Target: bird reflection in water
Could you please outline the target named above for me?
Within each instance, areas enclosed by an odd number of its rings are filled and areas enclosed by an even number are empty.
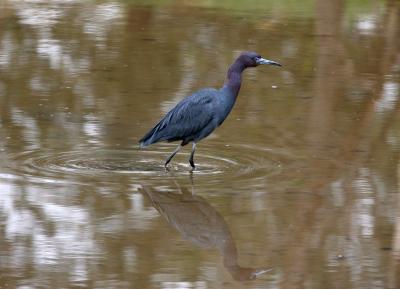
[[[149,198],[152,204],[157,210],[168,222],[173,227],[181,234],[183,238],[202,248],[217,248],[223,258],[223,265],[229,271],[233,278],[238,281],[252,280],[273,269],[265,268],[251,268],[241,267],[238,263],[238,254],[236,245],[231,233],[228,225],[223,218],[204,198],[194,195],[185,188],[178,187],[180,191],[179,193],[165,192],[159,192],[154,189],[147,186],[144,186],[138,190],[145,196]]]

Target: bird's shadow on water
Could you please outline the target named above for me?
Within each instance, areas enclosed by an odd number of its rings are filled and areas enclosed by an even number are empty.
[[[170,226],[176,229],[184,239],[199,247],[206,249],[214,248],[218,250],[223,260],[223,265],[235,280],[240,281],[253,280],[263,274],[272,270],[271,268],[262,267],[254,268],[240,266],[238,262],[238,253],[236,243],[231,233],[229,226],[224,219],[207,200],[195,194],[193,186],[190,190],[186,187],[182,187],[175,181],[177,192],[161,192],[147,185],[142,185],[138,190],[166,220]]]

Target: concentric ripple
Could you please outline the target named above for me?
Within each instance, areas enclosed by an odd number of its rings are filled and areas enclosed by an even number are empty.
[[[151,149],[142,150],[134,149],[82,149],[62,152],[37,150],[13,155],[9,167],[13,175],[26,178],[36,182],[69,182],[80,183],[86,178],[96,179],[96,181],[105,181],[112,182],[114,176],[128,176],[139,180],[146,177],[157,178],[165,178],[167,172],[164,167],[164,160],[170,154],[173,147],[167,145]],[[267,149],[260,150],[247,146],[239,146],[233,147],[221,146],[217,148],[204,145],[195,157],[196,169],[193,174],[200,177],[205,176],[210,178],[214,176],[223,175],[225,179],[239,176],[243,178],[247,175],[254,177],[259,177],[279,172],[279,157]],[[179,153],[171,163],[169,172],[176,176],[190,174],[190,167],[188,163],[190,149]]]

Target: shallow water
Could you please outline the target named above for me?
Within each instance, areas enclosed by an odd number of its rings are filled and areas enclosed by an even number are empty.
[[[301,4],[290,1],[123,1],[83,2],[73,1],[0,1],[0,288],[382,288],[400,288],[400,113],[400,3],[396,1],[365,3],[358,1],[306,1]],[[181,98],[202,87],[219,87],[223,82],[227,67],[241,50],[255,50],[265,57],[283,63],[283,67],[260,67],[245,71],[240,95],[233,111],[221,128],[199,144],[195,158],[198,167],[192,173],[188,164],[189,146],[174,158],[169,171],[164,171],[163,162],[177,144],[158,144],[139,151],[137,142],[151,126]]]

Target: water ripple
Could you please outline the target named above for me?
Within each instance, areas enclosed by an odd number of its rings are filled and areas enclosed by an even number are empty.
[[[31,181],[48,183],[67,182],[81,183],[85,178],[94,178],[98,181],[105,181],[112,182],[114,176],[127,176],[139,180],[147,177],[156,178],[166,178],[166,171],[163,164],[165,159],[171,151],[171,146],[167,145],[146,150],[128,149],[83,149],[59,152],[51,151],[35,150],[13,155],[9,167],[11,171],[4,175],[13,175],[17,177],[29,178]],[[241,145],[217,148],[205,145],[196,155],[196,170],[192,173],[199,177],[210,177],[222,175],[225,179],[233,177],[252,178],[279,173],[281,159],[285,157],[283,153],[278,153],[272,150],[255,148],[247,145]],[[188,161],[189,151],[177,154],[171,163],[168,173],[172,173],[176,176],[184,176],[190,174],[190,167]]]

